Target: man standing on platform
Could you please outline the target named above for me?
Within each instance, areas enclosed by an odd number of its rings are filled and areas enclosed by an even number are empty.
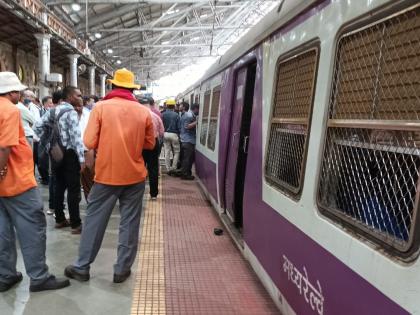
[[[163,139],[164,131],[164,127],[161,118],[149,107],[150,103],[150,98],[140,98],[140,103],[148,108],[149,108],[151,115],[154,128],[155,138],[155,147],[151,150],[143,150],[143,157],[148,171],[149,183],[149,187],[151,200],[156,200],[159,192],[158,188],[159,168],[160,142],[161,139]]]
[[[166,101],[167,110],[162,114],[162,120],[165,128],[164,139],[165,162],[168,175],[171,175],[176,169],[179,157],[180,152],[179,133],[179,115],[175,112],[175,108],[176,102],[173,98]],[[172,165],[170,158],[171,150],[173,153],[173,158]]]
[[[192,174],[192,167],[194,160],[195,155],[196,133],[197,117],[199,113],[199,105],[196,103],[191,106],[191,110],[183,115],[180,122],[181,128],[181,135],[180,135],[183,154],[183,158],[181,164],[181,170],[175,174],[185,180],[192,180],[195,178]]]
[[[52,166],[55,177],[56,184],[54,198],[54,206],[56,223],[55,227],[58,229],[66,227],[69,225],[64,213],[64,204],[65,192],[67,189],[67,201],[70,218],[71,234],[80,234],[82,229],[79,206],[81,199],[81,192],[80,173],[84,166],[85,159],[84,154],[84,150],[79,122],[79,117],[74,107],[82,107],[82,98],[80,90],[75,87],[69,86],[64,88],[62,93],[63,101],[52,110],[46,113],[43,117],[41,123],[36,126],[35,131],[40,138],[52,120],[58,127],[59,139],[64,150],[62,163],[58,163],[51,159]]]
[[[16,105],[17,107],[20,111],[20,116],[22,121],[25,134],[27,140],[31,148],[32,150],[33,148],[33,140],[34,132],[32,128],[35,124],[35,118],[32,112],[28,109],[29,102],[24,100],[24,96],[22,92],[20,92],[21,96],[20,99]]]
[[[25,138],[18,108],[14,105],[19,101],[19,91],[26,89],[13,72],[0,72],[0,292],[6,291],[22,280],[22,274],[16,270],[16,263],[17,259],[15,230],[17,233],[27,273],[31,280],[30,285],[30,291],[32,292],[64,288],[70,284],[68,280],[59,280],[49,273],[45,255],[46,245],[46,223],[45,216],[42,210],[43,206],[42,199],[37,187],[34,175],[34,168],[32,152]]]
[[[113,86],[113,90],[102,101],[98,102],[91,112],[88,125],[85,132],[84,141],[87,148],[96,150],[95,173],[95,182],[89,195],[85,221],[80,243],[78,257],[74,264],[65,267],[65,276],[81,281],[88,281],[90,277],[90,265],[95,259],[100,248],[108,222],[117,201],[119,200],[119,210],[121,215],[117,261],[114,267],[114,283],[124,282],[131,275],[131,267],[135,259],[138,245],[140,217],[147,173],[142,155],[143,149],[153,149],[155,145],[155,137],[152,119],[149,109],[139,105],[132,93],[134,89],[140,89],[139,85],[134,84],[134,74],[126,69],[120,69],[115,72],[114,79],[110,80]],[[91,166],[93,162],[87,161],[87,167]]]

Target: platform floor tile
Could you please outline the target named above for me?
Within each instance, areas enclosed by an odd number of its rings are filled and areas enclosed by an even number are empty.
[[[213,234],[213,228],[222,226],[220,220],[201,192],[196,181],[185,181],[163,175],[162,180],[164,189],[157,201],[150,201],[146,203],[137,270],[131,313],[144,315],[153,314],[248,314],[252,315],[279,314],[276,307],[252,270],[227,233],[217,236]]]

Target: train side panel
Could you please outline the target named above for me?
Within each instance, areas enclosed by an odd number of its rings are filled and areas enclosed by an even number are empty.
[[[244,252],[277,303],[285,313],[316,314],[397,314],[420,313],[418,298],[420,287],[420,268],[418,259],[408,265],[386,254],[374,245],[347,231],[319,213],[316,202],[320,164],[322,159],[326,117],[328,108],[337,37],[344,25],[385,7],[395,5],[403,8],[416,3],[411,1],[362,0],[357,6],[351,1],[321,1],[317,6],[297,17],[284,29],[279,31],[253,51],[242,57],[221,73],[221,98],[217,134],[217,145],[214,153],[198,143],[196,166],[198,175],[206,192],[217,209],[225,209],[224,177],[226,173],[226,157],[232,136],[230,131],[236,72],[251,58],[256,58],[257,68],[245,182],[243,214],[243,228]],[[303,189],[299,198],[294,199],[275,188],[264,179],[265,158],[276,75],[276,63],[281,56],[311,42],[319,48],[319,58],[312,119]],[[201,92],[201,106],[206,89],[203,84]]]

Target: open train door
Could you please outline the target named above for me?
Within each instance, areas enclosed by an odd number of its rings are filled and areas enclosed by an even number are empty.
[[[240,231],[242,227],[243,211],[243,198],[246,168],[250,131],[255,83],[256,63],[252,63],[236,71],[236,77],[232,105],[231,127],[229,135],[229,146],[227,152],[227,159],[225,181],[225,202],[227,214],[230,219]]]

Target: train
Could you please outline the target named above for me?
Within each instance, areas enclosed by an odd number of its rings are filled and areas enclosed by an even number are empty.
[[[202,78],[181,94],[183,101],[201,104],[198,119],[195,166],[199,184],[242,252],[283,314],[420,314],[419,208],[420,128],[420,2],[408,0],[284,0],[213,64]]]

